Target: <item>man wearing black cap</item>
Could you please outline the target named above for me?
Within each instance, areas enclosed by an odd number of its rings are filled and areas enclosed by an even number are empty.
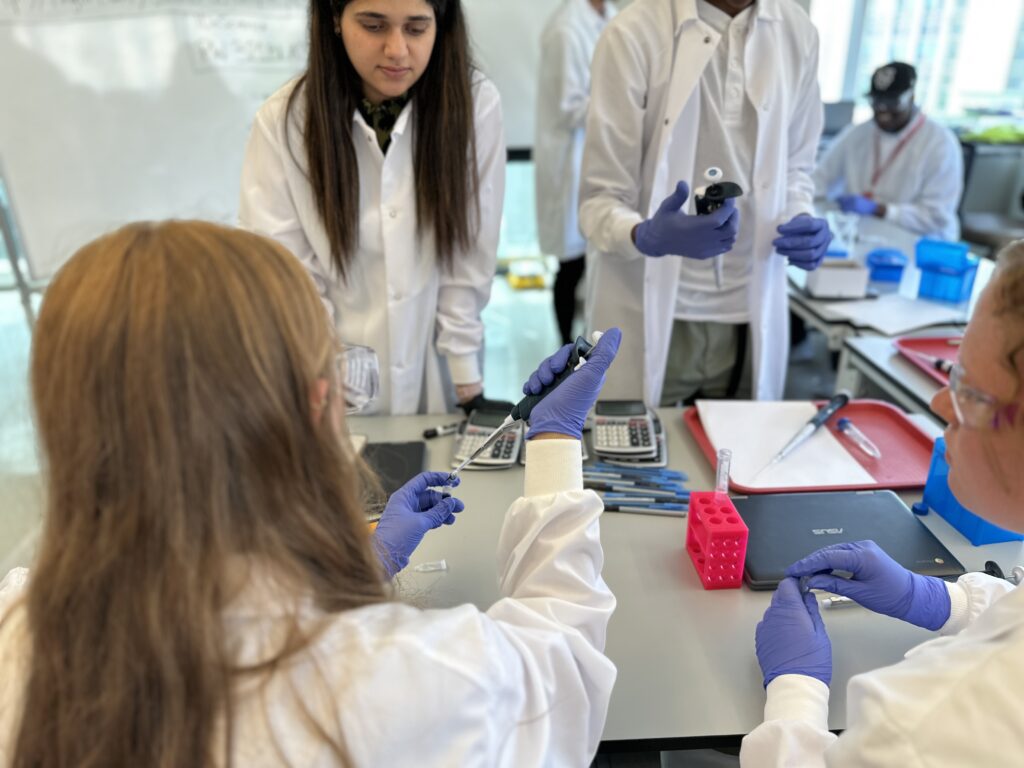
[[[960,238],[957,211],[963,187],[962,150],[952,131],[925,116],[914,103],[915,68],[907,63],[891,62],[874,71],[868,95],[874,114],[874,120],[844,130],[826,152],[815,172],[817,195],[836,201],[842,211],[886,219],[922,236],[952,241]]]

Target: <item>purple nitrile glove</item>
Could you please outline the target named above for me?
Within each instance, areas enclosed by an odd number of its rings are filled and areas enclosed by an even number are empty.
[[[762,670],[764,687],[779,675],[796,674],[814,677],[829,686],[832,674],[832,655],[830,641],[822,621],[815,596],[810,593],[801,593],[798,581],[793,578],[785,578],[780,583],[762,620],[757,626],[755,634],[756,655]]]
[[[865,216],[869,216],[874,214],[878,208],[878,203],[864,195],[848,194],[837,197],[836,201],[842,211],[846,213],[853,213]]]
[[[460,483],[458,476],[451,481],[447,472],[425,472],[417,475],[391,495],[372,536],[372,542],[390,579],[407,565],[410,557],[427,532],[444,524],[449,525],[455,522],[455,514],[465,509],[462,501],[445,493],[431,489],[445,485],[456,486]]]
[[[530,429],[528,439],[541,433],[559,433],[581,440],[583,425],[587,415],[597,398],[603,385],[606,372],[617,352],[621,341],[621,331],[617,328],[611,328],[602,335],[584,364],[534,406],[530,415]],[[544,360],[523,386],[523,394],[536,395],[553,382],[555,377],[564,370],[569,360],[573,345],[567,344]]]
[[[636,248],[647,256],[658,257],[669,255],[677,255],[700,260],[707,259],[730,251],[735,244],[740,222],[740,216],[733,199],[729,197],[720,208],[706,215],[693,215],[684,213],[681,209],[690,195],[686,181],[679,181],[674,192],[665,199],[652,217],[638,225],[635,238]]]
[[[780,236],[773,241],[773,245],[779,254],[788,258],[791,264],[808,271],[812,271],[820,265],[826,253],[832,234],[825,219],[814,217],[805,212],[796,216],[788,222],[779,226],[777,230]]]
[[[805,581],[807,588],[820,589],[848,597],[870,610],[899,619],[923,628],[934,630],[941,628],[950,617],[951,603],[945,582],[937,578],[913,573],[897,563],[871,540],[851,543],[840,543],[820,550],[791,565],[786,571],[787,575],[799,578],[808,577]],[[833,570],[852,574],[851,578],[832,575]]]

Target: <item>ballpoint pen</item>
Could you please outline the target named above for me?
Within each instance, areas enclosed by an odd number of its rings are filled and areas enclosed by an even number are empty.
[[[860,430],[847,418],[840,418],[837,422],[836,426],[838,431],[848,438],[862,451],[869,456],[875,459],[880,459],[882,455],[878,447]]]
[[[837,394],[810,419],[786,444],[765,467],[758,471],[754,478],[755,479],[768,468],[782,461],[808,439],[840,409],[846,405],[852,397],[848,390],[842,390]]]

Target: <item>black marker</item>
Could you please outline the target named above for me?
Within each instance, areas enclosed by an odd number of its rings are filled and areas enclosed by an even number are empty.
[[[423,431],[423,439],[429,439],[452,434],[456,432],[462,422],[456,422],[456,423],[429,428]]]

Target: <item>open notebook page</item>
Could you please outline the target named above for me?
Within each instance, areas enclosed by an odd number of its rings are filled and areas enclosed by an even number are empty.
[[[813,417],[817,410],[815,404],[798,401],[700,401],[696,403],[704,430],[716,451],[722,447],[732,449],[731,483],[756,488],[800,488],[845,485],[870,485],[876,482],[847,451],[827,428],[821,428],[783,461],[761,472],[783,446]]]

